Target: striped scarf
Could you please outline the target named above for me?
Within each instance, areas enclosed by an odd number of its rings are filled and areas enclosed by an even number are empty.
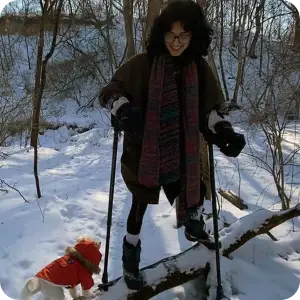
[[[148,187],[154,187],[179,180],[180,184],[180,192],[176,207],[178,227],[182,226],[191,215],[195,213],[199,205],[200,197],[199,123],[198,78],[196,63],[192,63],[184,67],[183,72],[183,84],[180,100],[178,94],[178,88],[175,78],[175,67],[170,56],[164,55],[155,58],[152,67],[149,83],[148,104],[146,114],[143,145],[139,168],[139,182]]]

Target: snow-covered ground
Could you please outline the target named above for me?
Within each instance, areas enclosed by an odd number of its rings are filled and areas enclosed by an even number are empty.
[[[0,284],[5,293],[12,298],[17,299],[25,280],[40,270],[43,266],[64,253],[65,247],[73,245],[78,235],[91,235],[102,241],[102,252],[105,248],[105,243],[112,145],[112,133],[107,134],[107,128],[99,122],[95,129],[79,134],[64,127],[54,131],[47,131],[40,137],[39,160],[39,170],[42,198],[37,201],[33,169],[33,150],[16,146],[0,149],[10,155],[5,159],[0,159],[0,179],[17,188],[30,203],[25,203],[18,193],[10,189],[3,183],[0,188],[9,190],[0,194]],[[290,298],[298,288],[300,279],[300,223],[298,217],[276,228],[272,232],[279,241],[275,242],[265,235],[255,238],[233,253],[232,260],[222,258],[221,264],[224,288],[230,300],[280,300]],[[242,198],[249,204],[249,209],[241,211],[226,201],[222,201],[220,228],[226,223],[231,223],[244,216],[263,207],[273,209],[278,200],[274,186],[269,183],[273,180],[268,173],[258,169],[248,155],[242,153],[238,159],[228,159],[216,149],[215,154],[217,187],[228,188],[237,193],[240,189]],[[190,247],[192,243],[186,241],[182,229],[174,230],[175,218],[175,210],[171,207],[162,192],[160,205],[148,207],[142,230],[142,250],[141,267],[151,264],[165,257],[176,254]],[[108,275],[110,280],[122,275],[121,251],[123,237],[126,231],[126,220],[130,206],[130,195],[125,186],[120,173],[120,158],[122,146],[120,141],[118,157]],[[197,280],[154,297],[158,300],[191,299],[200,299]],[[99,112],[87,113],[86,122],[90,124],[104,117]],[[299,199],[300,177],[298,173],[298,186],[294,184],[294,205]],[[263,147],[261,135],[257,134],[251,143],[258,148]],[[64,122],[75,122],[74,115],[62,116]],[[211,212],[211,203],[206,200],[205,213]],[[286,146],[293,141],[294,135],[287,135]],[[207,221],[207,231],[212,230],[212,219]],[[102,274],[95,276],[95,284],[100,283]],[[81,115],[80,125],[85,125],[85,118]],[[103,269],[103,260],[99,266]],[[240,172],[236,169],[238,164]]]

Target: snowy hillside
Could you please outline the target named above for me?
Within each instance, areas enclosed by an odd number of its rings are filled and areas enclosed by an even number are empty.
[[[62,254],[67,246],[73,246],[78,235],[91,235],[102,241],[101,249],[104,253],[105,245],[113,134],[110,129],[108,115],[95,100],[95,105],[87,105],[97,98],[100,89],[110,77],[114,68],[109,62],[106,45],[103,38],[95,28],[77,28],[69,31],[57,48],[48,66],[48,78],[42,104],[42,121],[56,126],[55,130],[44,130],[39,137],[39,170],[42,198],[37,201],[33,169],[33,150],[24,146],[28,132],[25,130],[7,138],[0,149],[0,286],[9,297],[17,299],[26,279],[34,275],[44,266]],[[222,230],[221,239],[239,233],[241,223],[237,222],[234,232],[226,231],[225,227],[254,212],[265,213],[264,209],[280,212],[281,204],[274,181],[266,165],[273,165],[265,136],[258,124],[250,126],[248,122],[249,102],[258,100],[261,95],[270,93],[286,99],[285,89],[278,74],[259,74],[260,60],[245,58],[244,84],[239,89],[238,100],[245,110],[232,113],[229,117],[237,130],[245,135],[248,145],[237,159],[228,159],[215,148],[216,188],[228,189],[241,196],[249,208],[240,210],[219,196],[220,212],[219,226]],[[271,230],[277,241],[264,234],[249,241],[231,255],[230,259],[223,257],[221,262],[223,287],[227,297],[232,300],[280,300],[290,298],[300,286],[300,218],[295,218]],[[31,102],[34,83],[37,37],[1,36],[0,45],[0,62],[6,62],[8,67],[0,75],[0,139],[7,112],[12,123],[19,120],[28,120],[32,112]],[[142,246],[141,267],[145,267],[166,257],[180,253],[194,245],[186,240],[182,229],[175,230],[175,209],[171,207],[162,191],[160,204],[147,210],[141,234]],[[119,145],[108,272],[109,280],[122,276],[121,250],[131,200],[120,173],[120,158],[123,144],[121,140]],[[300,122],[289,122],[283,131],[283,157],[286,163],[284,171],[285,187],[288,195],[291,199],[291,208],[300,202]],[[237,50],[226,46],[230,40],[225,31],[223,58],[225,78],[231,100],[234,92],[238,68],[237,59]],[[182,285],[153,298],[155,300],[202,300],[203,292],[198,280]],[[115,29],[109,32],[117,63],[121,60],[125,48],[123,23],[118,23]],[[212,267],[208,280],[212,286],[208,300],[214,300],[215,285],[214,254],[198,251],[207,255]],[[293,92],[300,86],[300,74],[297,70],[286,75],[285,81]],[[120,300],[125,288],[122,280],[112,291],[110,299],[107,294],[98,300]],[[263,53],[262,71],[271,70],[275,58]],[[266,88],[268,76],[274,76],[274,88],[271,92]],[[205,217],[211,217],[211,201],[205,201]],[[213,223],[211,218],[206,221],[206,230],[212,234]],[[51,36],[46,36],[45,53],[49,48]],[[215,51],[216,65],[220,72],[220,64],[217,51]],[[95,276],[95,286],[101,282],[102,274]],[[250,225],[255,225],[258,219],[254,218]],[[80,51],[85,52],[89,58],[82,56]],[[197,260],[193,255],[189,264]],[[99,266],[103,269],[104,259]],[[33,299],[41,299],[39,294]]]
[[[12,186],[16,186],[29,203],[25,203],[18,193],[2,184],[0,212],[0,283],[6,294],[16,299],[25,280],[34,274],[48,262],[63,254],[65,247],[73,245],[77,236],[83,234],[92,235],[102,240],[102,252],[105,248],[105,241],[112,142],[112,134],[107,138],[103,136],[104,127],[98,127],[81,134],[75,134],[63,127],[57,131],[47,131],[41,138],[39,170],[43,198],[37,201],[33,173],[33,150],[16,146],[0,149],[10,155],[5,159],[1,159],[0,178]],[[279,241],[275,242],[265,235],[255,238],[233,254],[233,260],[222,259],[222,271],[225,291],[231,300],[281,300],[291,297],[298,288],[300,275],[300,227],[299,218],[275,228],[272,232]],[[215,154],[217,170],[216,176],[218,185],[238,191],[238,180],[233,179],[236,177],[234,166],[239,161],[240,167],[242,197],[249,205],[249,210],[241,211],[223,200],[220,227],[224,223],[232,223],[241,217],[259,209],[257,204],[268,207],[278,201],[274,189],[265,190],[271,179],[267,173],[259,172],[245,153],[237,159],[227,159],[216,149]],[[160,205],[151,207],[147,212],[142,232],[142,267],[153,263],[163,258],[183,251],[193,245],[184,238],[183,231],[174,229],[175,219],[174,211],[162,194]],[[130,206],[130,196],[126,189],[119,171],[119,158],[118,161],[113,217],[113,222],[108,275],[111,280],[121,275],[121,244],[126,228],[126,219]],[[200,299],[196,281],[167,292],[154,298],[158,300],[188,299]],[[253,142],[258,147],[262,146],[260,142],[261,136],[257,135]],[[207,200],[205,213],[211,212],[211,204]],[[207,231],[212,228],[211,218],[207,223]],[[95,283],[101,283],[101,275],[95,277]],[[121,142],[118,155],[121,155]],[[299,199],[299,190],[295,200]]]

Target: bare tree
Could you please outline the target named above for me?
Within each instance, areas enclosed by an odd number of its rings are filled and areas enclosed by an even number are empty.
[[[39,127],[42,97],[46,82],[46,68],[49,60],[52,56],[55,50],[61,12],[64,0],[57,0],[60,2],[55,1],[45,0],[44,3],[40,1],[42,16],[40,24],[40,28],[38,48],[36,65],[35,80],[35,84],[33,96],[33,109],[32,120],[31,141],[31,145],[34,149],[34,174],[36,183],[37,195],[39,199],[41,197],[41,193],[38,174],[38,143]],[[50,50],[43,59],[44,46],[45,40],[45,35],[44,28],[46,19],[48,15],[53,9],[56,4],[57,8],[55,16],[55,25],[53,30],[52,41]]]
[[[249,52],[249,57],[253,58],[257,58],[256,52],[256,48],[260,33],[262,29],[262,17],[266,0],[261,0],[260,4],[257,7],[255,11],[255,23],[256,25],[255,34],[252,41]]]
[[[146,23],[144,35],[144,42],[146,38],[153,24],[154,19],[158,16],[162,5],[162,0],[148,0],[147,14],[147,18]]]
[[[125,27],[127,43],[127,48],[126,59],[128,59],[133,56],[134,56],[136,52],[135,47],[134,35],[133,28],[133,0],[123,0],[123,8]]]
[[[250,117],[249,119],[250,123],[257,123],[260,129],[264,134],[267,151],[260,153],[250,146],[252,150],[250,155],[257,160],[260,167],[270,173],[274,181],[277,191],[278,196],[281,202],[283,210],[290,208],[291,196],[288,195],[288,187],[286,183],[287,176],[285,171],[289,168],[296,166],[295,158],[299,155],[300,145],[295,144],[295,148],[285,152],[283,143],[285,134],[290,130],[292,119],[299,119],[299,109],[300,101],[297,95],[297,91],[300,83],[300,76],[295,76],[293,66],[287,62],[293,57],[288,48],[283,42],[280,47],[274,48],[271,44],[268,50],[272,57],[272,67],[264,75],[265,84],[262,83],[255,97],[249,95],[248,99],[250,104],[251,111],[248,111]],[[297,140],[297,134],[294,139]]]

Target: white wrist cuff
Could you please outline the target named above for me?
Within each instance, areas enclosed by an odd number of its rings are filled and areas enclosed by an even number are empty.
[[[128,103],[130,102],[124,97],[120,97],[119,99],[114,101],[113,104],[113,106],[111,110],[111,113],[116,116],[118,110],[123,104]]]
[[[224,121],[224,119],[219,116],[216,111],[217,110],[212,110],[209,116],[208,121],[208,127],[215,135],[216,133],[216,132],[214,128],[217,123],[221,121]]]

